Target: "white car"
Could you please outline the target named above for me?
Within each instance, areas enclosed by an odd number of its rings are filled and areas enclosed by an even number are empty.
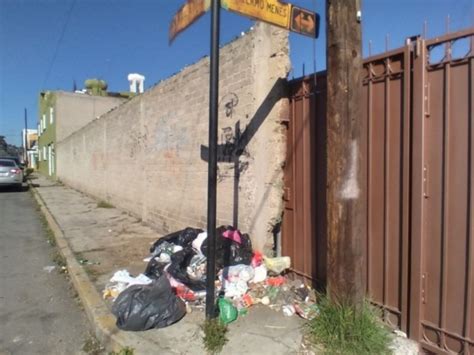
[[[23,172],[21,168],[12,160],[6,159],[0,159],[0,186],[16,186],[19,190],[22,186],[23,178]]]

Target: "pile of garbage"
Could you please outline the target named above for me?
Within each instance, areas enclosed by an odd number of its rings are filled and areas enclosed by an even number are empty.
[[[146,260],[148,264],[143,274],[133,277],[125,270],[116,271],[104,291],[104,298],[114,298],[112,311],[117,318],[117,325],[120,329],[137,331],[168,326],[178,321],[194,308],[203,309],[205,305],[206,287],[206,267],[208,248],[207,232],[200,229],[187,228],[158,239],[150,248],[151,255]],[[313,290],[298,280],[291,280],[282,274],[290,267],[291,261],[289,257],[280,257],[270,258],[257,251],[253,251],[249,236],[230,226],[222,226],[217,229],[216,238],[216,263],[217,277],[215,284],[220,319],[227,324],[246,314],[249,308],[256,304],[263,304],[288,316],[296,314],[306,319],[312,319],[317,315],[316,296]]]

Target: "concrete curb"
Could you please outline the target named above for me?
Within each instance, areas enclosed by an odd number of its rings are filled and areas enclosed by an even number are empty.
[[[57,248],[60,253],[66,260],[69,274],[73,284],[80,298],[93,329],[96,336],[109,351],[118,351],[125,347],[133,348],[135,354],[148,354],[160,349],[156,343],[150,342],[132,333],[119,330],[115,325],[115,318],[111,313],[101,296],[92,283],[83,267],[78,263],[72,250],[64,235],[63,231],[46,205],[40,194],[29,181],[28,184],[48,224],[55,236]]]

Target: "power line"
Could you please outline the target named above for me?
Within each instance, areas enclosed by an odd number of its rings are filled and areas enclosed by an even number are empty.
[[[51,71],[53,67],[60,47],[64,37],[72,12],[76,2],[76,0],[72,0],[71,5],[67,13],[65,22],[63,25],[60,35],[56,44],[55,50],[51,61],[49,67],[47,71],[42,85],[42,89],[44,89],[46,85],[46,83],[49,78]]]

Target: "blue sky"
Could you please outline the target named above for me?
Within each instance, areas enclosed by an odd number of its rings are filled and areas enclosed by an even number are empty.
[[[80,89],[87,78],[98,77],[105,79],[111,91],[124,91],[128,89],[127,73],[136,72],[146,75],[145,88],[149,87],[209,53],[209,37],[210,15],[206,15],[176,39],[172,46],[168,46],[168,29],[171,18],[185,0],[0,0],[0,135],[5,135],[9,143],[20,144],[20,131],[23,126],[23,109],[28,108],[30,128],[36,128],[38,95],[41,90],[72,90],[74,79]],[[446,15],[450,15],[450,30],[454,31],[472,26],[474,19],[474,0],[362,0],[363,36],[364,55],[368,55],[368,41],[372,40],[372,54],[383,52],[385,48],[386,35],[389,34],[389,48],[401,47],[406,37],[422,33],[424,20],[428,21],[428,37],[444,34],[446,26]],[[289,77],[301,76],[304,62],[307,74],[312,72],[315,58],[317,70],[325,69],[325,2],[321,0],[294,0],[293,3],[318,12],[321,16],[320,38],[314,42],[311,38],[290,34],[290,50],[293,70]],[[237,15],[222,10],[221,44],[228,42],[250,27],[254,22]]]

